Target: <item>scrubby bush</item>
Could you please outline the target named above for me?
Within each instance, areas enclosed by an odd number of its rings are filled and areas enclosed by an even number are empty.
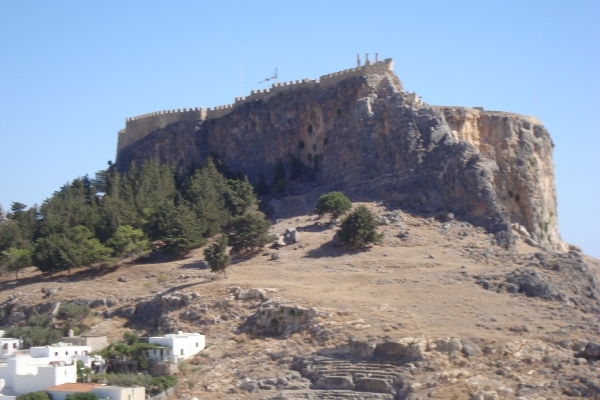
[[[66,400],[99,400],[99,398],[96,393],[88,392],[78,392],[80,393],[69,394],[66,396]]]
[[[359,206],[357,209],[348,215],[341,224],[341,228],[339,232],[341,244],[351,248],[363,248],[373,243],[381,242],[383,235],[377,232],[377,228],[378,224],[373,213],[364,206]]]
[[[50,400],[49,396],[46,392],[42,391],[37,391],[39,392],[31,392],[26,394],[20,395],[16,397],[16,400]]]
[[[50,329],[49,325],[51,321],[50,315],[46,314],[34,314],[27,320],[27,326],[14,326],[6,330],[5,335],[7,337],[22,337],[23,343],[26,346],[42,346],[57,343],[62,338],[63,334],[61,331],[54,329]]]
[[[351,209],[352,205],[351,201],[342,193],[338,191],[334,191],[323,195],[319,197],[315,209],[316,213],[321,216],[325,214],[330,214],[334,220],[347,212]]]
[[[89,306],[85,305],[78,305],[74,303],[68,303],[60,306],[57,315],[58,319],[66,320],[72,325],[76,322],[80,322],[91,314],[91,310]]]

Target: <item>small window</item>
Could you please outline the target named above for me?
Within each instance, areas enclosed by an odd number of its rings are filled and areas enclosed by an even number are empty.
[[[180,355],[184,355],[184,349],[181,349],[180,351]]]
[[[16,349],[17,348],[17,344],[15,343],[13,343],[13,349]]]
[[[55,352],[55,356],[58,356],[60,354],[57,352]]]
[[[67,351],[65,351],[65,355],[69,355],[69,352]]]
[[[199,343],[196,343],[196,347],[199,347]]]
[[[5,350],[8,350],[8,343],[5,343],[3,346],[4,351]]]
[[[64,373],[65,377],[67,374],[67,370],[65,370]]]
[[[75,351],[74,354],[77,355],[78,355],[78,351]]]

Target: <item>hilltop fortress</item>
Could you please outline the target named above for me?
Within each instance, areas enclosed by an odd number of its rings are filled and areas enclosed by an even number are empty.
[[[252,90],[250,96],[244,97],[236,97],[234,103],[210,108],[199,107],[168,110],[154,112],[126,119],[126,128],[119,131],[117,151],[117,155],[125,147],[141,139],[153,131],[163,128],[172,123],[183,121],[205,120],[219,118],[229,113],[244,103],[260,99],[265,100],[279,93],[302,88],[324,87],[335,84],[349,77],[384,73],[388,71],[393,71],[393,59],[387,59],[380,61],[376,53],[375,62],[371,62],[367,53],[365,65],[361,65],[360,56],[357,57],[357,67],[321,76],[318,80],[305,79],[286,82],[274,83],[271,88],[259,90]]]
[[[161,111],[126,119],[126,128],[119,132],[116,167],[123,172],[131,165],[152,157],[182,166],[195,165],[216,154],[229,168],[245,173],[254,184],[262,177],[272,183],[277,165],[284,165],[289,183],[312,181],[326,190],[335,189],[382,199],[423,213],[452,212],[459,218],[487,229],[503,247],[514,243],[513,225],[534,244],[558,250],[567,249],[559,236],[552,154],[554,144],[539,119],[511,113],[466,107],[432,106],[424,103],[417,94],[404,91],[400,80],[394,73],[392,59],[370,61],[368,54],[363,65],[358,56],[357,67],[322,76],[317,80],[306,79],[274,84],[268,89],[252,91],[249,96],[236,98],[233,104],[209,108],[196,108]]]

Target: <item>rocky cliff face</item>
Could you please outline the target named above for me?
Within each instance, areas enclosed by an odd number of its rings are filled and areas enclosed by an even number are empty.
[[[512,114],[483,112],[479,110],[455,107],[433,107],[416,102],[403,91],[399,80],[392,72],[378,74],[351,77],[331,86],[299,89],[243,104],[221,118],[171,124],[124,148],[118,153],[117,168],[124,170],[132,163],[153,157],[183,165],[198,164],[214,153],[232,169],[242,171],[255,183],[261,174],[271,183],[278,163],[284,163],[289,179],[313,180],[323,186],[323,190],[338,189],[350,194],[360,193],[395,202],[402,206],[425,212],[448,211],[493,233],[501,246],[509,246],[514,242],[510,223],[517,223],[525,227],[535,240],[547,247],[562,249],[557,221],[551,138],[537,119]]]

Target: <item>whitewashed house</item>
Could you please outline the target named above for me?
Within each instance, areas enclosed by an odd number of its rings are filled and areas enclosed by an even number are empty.
[[[91,383],[67,383],[48,388],[46,390],[51,396],[52,400],[65,400],[67,395],[77,393],[94,393],[101,399],[109,398],[112,400],[145,400],[145,387],[122,387],[108,386]]]
[[[16,354],[11,357],[5,359],[4,363],[0,364],[0,379],[4,380],[5,386],[0,394],[9,396],[12,395],[19,395],[46,389],[50,387],[66,383],[72,383],[76,382],[77,376],[76,364],[68,364],[63,361],[57,361],[48,357],[42,357],[36,358],[23,354]]]
[[[0,340],[0,358],[3,358],[11,356],[15,354],[20,350],[22,346],[22,342],[20,339],[10,338],[5,338],[1,337]]]
[[[168,334],[162,337],[148,337],[148,343],[160,346],[160,348],[148,350],[147,356],[150,361],[165,361],[173,363],[177,363],[193,356],[205,348],[205,336],[198,333],[185,333],[180,331],[176,334]]]

